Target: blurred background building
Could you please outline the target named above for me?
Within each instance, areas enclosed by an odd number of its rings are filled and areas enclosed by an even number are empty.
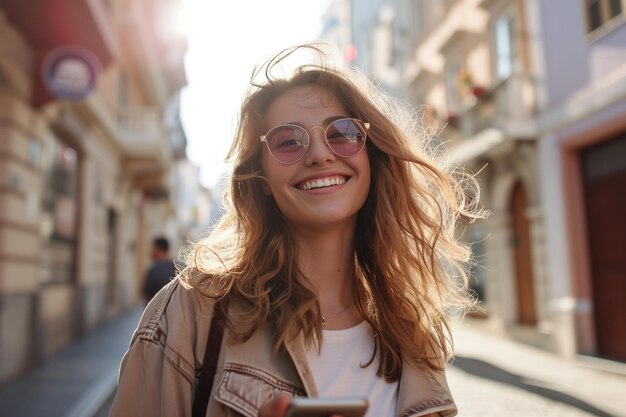
[[[70,0],[46,1],[1,0],[0,9],[0,277],[0,384],[24,373],[102,323],[136,305],[153,237],[160,233],[170,238],[175,254],[187,240],[199,237],[208,227],[214,198],[198,183],[198,171],[185,157],[186,137],[179,118],[179,90],[187,84],[183,60],[188,40],[167,21],[180,5],[180,0],[142,1],[119,0],[99,1]]]
[[[482,204],[493,213],[489,219],[462,227],[460,238],[472,243],[476,264],[472,269],[471,285],[481,301],[485,327],[569,358],[579,354],[626,362],[626,333],[622,325],[626,315],[626,3],[622,0],[369,0],[359,1],[337,0],[326,13],[323,37],[338,44],[348,61],[359,67],[390,92],[421,109],[426,123],[436,123],[445,149],[444,163],[462,166],[478,174]]]

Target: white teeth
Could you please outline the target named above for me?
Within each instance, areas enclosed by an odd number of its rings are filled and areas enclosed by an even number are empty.
[[[297,187],[303,190],[309,190],[315,188],[319,188],[326,187],[343,184],[347,180],[343,177],[328,177],[328,178],[312,180],[301,184]]]

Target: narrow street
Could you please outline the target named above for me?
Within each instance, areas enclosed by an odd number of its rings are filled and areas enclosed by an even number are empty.
[[[582,417],[589,416],[610,417],[626,417],[626,375],[624,364],[606,361],[604,371],[580,361],[566,361],[550,353],[490,333],[472,323],[453,326],[457,356],[453,366],[448,369],[448,380],[462,417]],[[131,334],[139,318],[140,309],[135,309],[97,330],[52,358],[39,369],[0,389],[0,416],[24,417],[107,417],[115,388],[115,375]]]

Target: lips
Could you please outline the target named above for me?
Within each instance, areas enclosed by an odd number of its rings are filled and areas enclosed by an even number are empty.
[[[297,184],[296,187],[302,190],[310,190],[312,189],[329,187],[344,184],[350,177],[338,176],[329,176],[329,177],[310,179]]]

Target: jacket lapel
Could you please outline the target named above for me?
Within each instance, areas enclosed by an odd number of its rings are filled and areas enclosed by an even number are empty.
[[[285,344],[286,349],[299,375],[306,392],[309,397],[318,397],[318,392],[307,360],[303,334],[300,333],[295,339],[288,340]]]

